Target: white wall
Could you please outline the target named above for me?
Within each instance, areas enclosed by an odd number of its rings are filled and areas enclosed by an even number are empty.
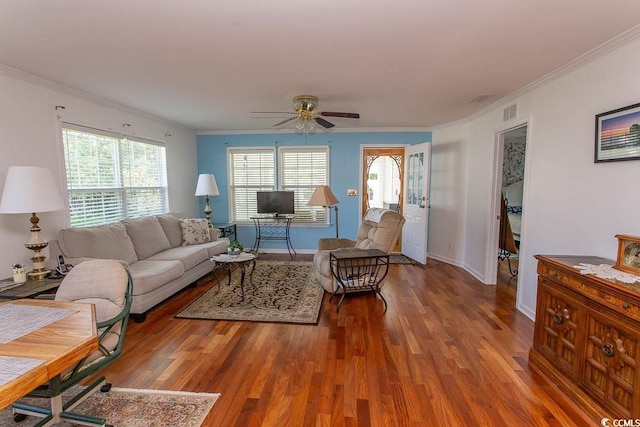
[[[468,144],[470,127],[467,123],[433,130],[430,173],[431,173],[428,248],[429,256],[459,266],[465,266],[465,241],[467,216],[466,205],[467,194]]]
[[[637,89],[640,72],[640,38],[636,39],[611,50],[588,63],[524,94],[518,100],[518,116],[512,122],[525,120],[529,122],[523,204],[525,215],[523,219],[518,285],[517,308],[533,319],[535,312],[537,278],[535,254],[590,254],[615,259],[617,242],[614,236],[619,233],[640,235],[640,221],[637,214],[640,210],[637,179],[640,174],[640,160],[595,164],[593,160],[594,152],[595,114],[640,102],[640,93]],[[464,265],[473,274],[482,279],[487,277],[487,268],[495,268],[487,260],[486,244],[491,200],[491,183],[494,164],[495,133],[510,124],[502,121],[502,109],[509,103],[470,121],[467,148],[468,165]],[[452,222],[432,215],[431,229],[443,227],[451,234]],[[443,132],[434,132],[434,149],[447,139]],[[437,246],[430,237],[430,249],[443,254],[440,239]],[[454,133],[461,130],[458,125],[451,128]],[[444,161],[454,161],[447,156]]]
[[[66,120],[121,132],[123,123],[131,124],[126,133],[159,140],[167,140],[168,179],[170,210],[181,211],[190,216],[198,216],[198,201],[194,194],[197,175],[196,133],[177,126],[148,118],[75,95],[70,91],[23,76],[10,70],[0,69],[0,177],[0,192],[4,185],[8,168],[13,165],[31,165],[48,167],[51,171],[60,190],[64,185],[64,169],[59,132],[57,128],[57,112]],[[11,273],[11,264],[19,262],[31,266],[30,257],[34,254],[23,246],[29,239],[29,215],[11,214],[0,214],[0,278],[9,277]],[[48,240],[54,239],[59,230],[68,226],[66,212],[39,213],[43,237]],[[64,110],[55,110],[56,105],[66,106]]]

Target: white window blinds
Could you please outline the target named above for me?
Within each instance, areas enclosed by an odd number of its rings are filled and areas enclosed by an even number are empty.
[[[271,191],[276,189],[275,175],[275,148],[250,148],[246,149],[236,148],[231,148],[227,151],[231,216],[230,221],[236,222],[250,221],[251,216],[257,215],[257,191]]]
[[[68,197],[69,201],[71,227],[82,227],[110,223],[129,217],[138,217],[166,212],[168,205],[168,194],[166,174],[166,148],[159,143],[139,138],[127,137],[109,132],[80,126],[63,122],[63,138]]]
[[[282,147],[277,150],[273,148],[229,148],[227,152],[230,192],[231,214],[231,221],[241,222],[250,220],[257,212],[257,191],[271,191],[275,190],[294,191],[295,195],[295,223],[324,223],[328,221],[326,208],[306,206],[317,185],[326,185],[328,181],[329,165],[329,148],[325,146],[319,147]]]
[[[327,222],[327,209],[320,207],[311,207],[306,204],[313,194],[315,189],[319,185],[327,185],[329,168],[328,161],[328,147],[282,147],[280,151],[280,184],[282,190],[295,192],[295,217],[294,222],[317,222],[322,223]]]

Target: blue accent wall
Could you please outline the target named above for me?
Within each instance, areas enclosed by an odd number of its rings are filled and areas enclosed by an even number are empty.
[[[374,132],[318,133],[305,136],[294,134],[245,134],[223,135],[199,135],[197,139],[198,173],[211,173],[215,175],[220,195],[210,198],[212,210],[212,222],[229,222],[228,184],[226,151],[228,147],[330,145],[330,187],[339,200],[339,237],[354,239],[360,223],[359,217],[360,195],[360,145],[410,145],[426,142],[431,142],[432,136],[431,132]],[[324,237],[335,237],[335,211],[331,209],[331,227],[311,227],[291,226],[291,241],[296,250],[308,251],[317,249],[317,239]],[[255,230],[252,224],[247,225],[238,225],[238,240],[246,246],[251,246],[255,239]],[[286,249],[284,242],[274,241],[264,241],[260,247],[266,249]],[[347,197],[347,191],[350,187],[358,190],[358,197]],[[200,211],[204,210],[204,200],[200,200]]]

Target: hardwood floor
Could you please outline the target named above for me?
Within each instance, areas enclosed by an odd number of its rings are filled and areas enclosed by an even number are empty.
[[[299,325],[175,319],[174,315],[213,285],[213,277],[206,278],[152,310],[143,324],[129,323],[124,352],[120,359],[103,372],[116,387],[126,387],[223,393],[205,421],[205,426],[556,426],[586,425],[579,410],[562,398],[558,391],[529,369],[527,362],[533,335],[533,322],[514,309],[515,286],[484,286],[463,270],[434,260],[429,260],[427,265],[392,265],[383,290],[389,309],[384,313],[382,301],[370,294],[347,296],[338,314],[326,294],[318,325]],[[261,259],[282,259],[275,255],[263,255]],[[309,255],[298,255],[296,259],[310,259]]]

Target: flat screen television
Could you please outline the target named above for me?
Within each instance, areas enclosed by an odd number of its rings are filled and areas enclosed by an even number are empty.
[[[259,191],[257,194],[257,212],[263,214],[273,214],[277,215],[294,214],[294,191]]]

